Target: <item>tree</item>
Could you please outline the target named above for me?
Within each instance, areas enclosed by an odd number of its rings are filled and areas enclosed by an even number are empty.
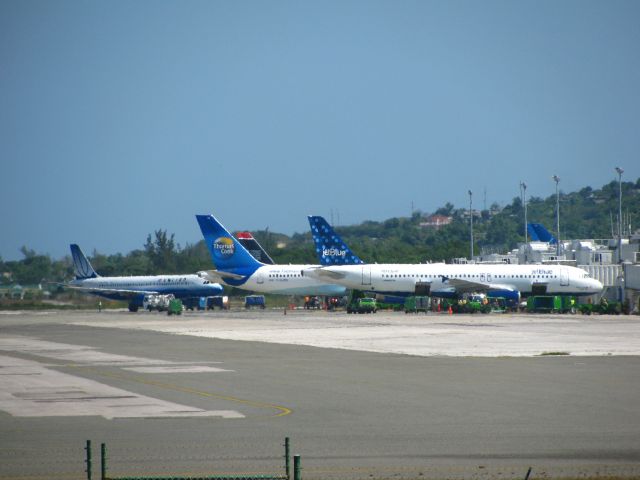
[[[178,253],[174,239],[174,234],[168,236],[166,230],[156,230],[154,234],[155,239],[153,241],[150,233],[144,247],[147,255],[153,267],[155,274],[162,273],[176,273],[176,265],[177,267],[176,257]]]
[[[454,209],[454,205],[449,202],[447,202],[444,207],[441,207],[436,210],[435,214],[447,216],[451,216],[452,214]]]

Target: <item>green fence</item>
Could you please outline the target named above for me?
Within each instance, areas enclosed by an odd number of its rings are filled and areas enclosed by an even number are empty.
[[[116,477],[108,475],[107,458],[107,448],[105,443],[101,443],[100,454],[100,480],[291,480],[290,464],[290,444],[289,437],[286,436],[284,446],[285,450],[284,459],[284,472],[277,474],[251,475],[223,475],[201,476],[167,476],[155,477],[137,476],[133,477],[129,476],[120,476]],[[87,439],[85,448],[86,454],[86,468],[87,480],[93,480],[93,471],[92,448],[91,441]],[[301,464],[299,455],[295,455],[293,467],[293,480],[301,480]]]

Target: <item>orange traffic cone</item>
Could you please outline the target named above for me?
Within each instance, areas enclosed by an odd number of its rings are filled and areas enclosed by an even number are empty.
[[[452,312],[452,308],[451,305],[449,305],[448,312],[450,314],[454,313]]]

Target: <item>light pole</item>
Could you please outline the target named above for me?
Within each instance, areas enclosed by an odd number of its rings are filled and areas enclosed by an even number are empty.
[[[474,253],[473,232],[473,221],[472,200],[472,191],[468,190],[470,205],[469,209],[470,219],[470,260],[473,260]]]
[[[556,230],[557,235],[556,237],[557,245],[556,252],[558,258],[560,255],[560,231],[559,208],[559,190],[558,186],[560,179],[557,175],[553,175],[552,179],[555,181],[556,185]]]
[[[618,263],[622,262],[621,248],[622,242],[622,191],[621,178],[624,171],[621,167],[615,167],[616,172],[618,173],[619,179],[619,205],[618,228]]]
[[[520,182],[520,185],[522,193],[522,199],[524,210],[524,228],[525,244],[526,244],[528,240],[527,221],[527,211],[526,194],[526,190],[527,186],[525,182]]]

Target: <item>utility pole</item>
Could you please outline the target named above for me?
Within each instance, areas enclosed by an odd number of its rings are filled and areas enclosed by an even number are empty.
[[[619,179],[619,203],[618,226],[618,263],[622,263],[621,244],[622,246],[622,189],[621,178],[624,171],[621,167],[615,167],[616,172],[618,173]]]
[[[556,184],[556,229],[557,237],[556,235],[557,244],[556,253],[558,258],[560,255],[560,225],[559,214],[560,216],[559,207],[559,189],[558,185],[561,178],[554,174],[552,178]]]
[[[470,260],[473,260],[474,252],[473,231],[473,220],[472,199],[472,191],[468,190],[469,197],[470,203],[469,211],[470,217]]]
[[[527,186],[525,182],[520,182],[521,191],[524,210],[524,228],[525,244],[528,243],[528,237],[527,224],[528,226],[527,217],[527,211],[526,194],[526,190]]]

